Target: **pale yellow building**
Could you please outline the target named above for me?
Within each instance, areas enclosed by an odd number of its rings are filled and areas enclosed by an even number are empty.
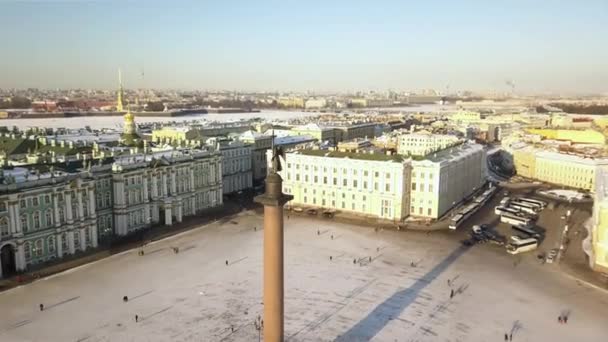
[[[570,187],[593,191],[595,188],[595,182],[596,172],[599,167],[608,166],[608,159],[598,159],[586,158],[576,155],[569,155],[556,152],[544,151],[536,152],[536,160],[535,171],[537,179],[549,183],[564,185]]]
[[[304,108],[305,106],[305,99],[300,97],[282,97],[277,100],[277,103],[282,106],[289,108]]]
[[[163,127],[163,128],[152,131],[152,140],[157,142],[162,141],[168,140],[177,141],[190,140],[199,137],[199,133],[196,129],[192,129],[188,127]]]
[[[322,150],[302,150],[287,154],[280,174],[283,179],[283,188],[285,193],[293,195],[294,199],[290,202],[290,206],[312,207],[349,213],[388,220],[400,221],[409,215],[409,192],[411,167],[410,162],[397,155],[358,153],[350,153]]]
[[[559,140],[566,140],[575,143],[598,144],[604,144],[606,139],[604,135],[597,131],[590,129],[580,130],[552,129],[528,129],[527,132],[533,134],[537,134],[542,136],[546,139]]]
[[[460,111],[448,117],[449,120],[452,121],[465,123],[476,122],[481,121],[481,116],[479,112],[465,111]]]
[[[596,183],[596,187],[593,210],[592,221],[589,237],[584,241],[583,246],[584,250],[589,256],[590,264],[593,269],[601,272],[608,273],[608,170],[603,168],[597,172]]]
[[[515,169],[518,175],[527,178],[536,178],[536,154],[537,150],[529,146],[513,150],[513,158]]]

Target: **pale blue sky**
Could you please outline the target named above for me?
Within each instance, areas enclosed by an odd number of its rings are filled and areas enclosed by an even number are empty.
[[[412,1],[303,1],[70,1],[16,2],[0,0],[0,30],[3,40],[0,56],[0,87],[78,87],[115,88],[117,67],[122,67],[126,87],[204,89],[293,90],[414,89],[429,88],[444,89],[448,83],[451,89],[506,90],[505,80],[513,79],[521,91],[608,92],[608,0],[556,1],[521,1],[517,0],[453,1],[424,0]]]

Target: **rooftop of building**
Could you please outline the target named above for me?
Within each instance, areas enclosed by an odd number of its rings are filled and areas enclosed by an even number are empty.
[[[346,158],[359,160],[378,161],[403,162],[406,159],[403,156],[395,154],[388,155],[384,153],[368,153],[346,152],[324,150],[307,149],[293,152],[295,154],[300,154],[310,156],[324,157],[337,158]]]
[[[483,150],[483,146],[479,144],[473,143],[464,143],[459,145],[451,147],[446,148],[440,151],[435,152],[425,156],[416,157],[412,157],[412,159],[418,162],[422,163],[426,162],[435,163],[445,163],[463,158],[473,153]]]

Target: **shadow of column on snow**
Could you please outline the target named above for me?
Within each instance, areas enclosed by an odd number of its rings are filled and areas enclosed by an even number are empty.
[[[340,342],[369,341],[385,327],[391,319],[397,318],[409,305],[415,301],[421,291],[434,280],[452,264],[456,260],[470,248],[470,246],[461,245],[422,277],[409,287],[395,293],[379,305],[366,316],[334,341]],[[446,290],[446,296],[450,295]]]

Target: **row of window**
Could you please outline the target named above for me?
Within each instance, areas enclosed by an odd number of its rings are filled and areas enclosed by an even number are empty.
[[[331,185],[336,186],[358,188],[359,186],[359,181],[356,179],[354,179],[349,182],[348,179],[342,179],[341,185],[338,185],[338,178],[331,178]],[[322,183],[319,182],[319,176],[310,177],[307,173],[303,178],[303,182],[307,183],[316,184],[321,184],[328,185],[328,178],[326,175],[322,179]],[[389,181],[385,183],[384,192],[391,192],[391,185]],[[370,190],[368,181],[363,181],[362,184],[364,190]],[[379,188],[379,182],[374,182],[373,190],[378,192]],[[301,180],[300,174],[298,172],[295,176],[295,181],[298,182]],[[287,181],[291,180],[291,174],[287,172]]]
[[[342,174],[346,175],[350,173],[355,176],[359,174],[357,169],[353,169],[341,168]],[[311,169],[306,163],[303,166],[304,171],[309,171],[309,168],[316,172],[319,171],[320,167],[314,165]],[[376,171],[375,170],[374,175],[375,179],[376,178],[380,177],[380,172]],[[391,173],[385,173],[385,179],[391,179]],[[363,171],[363,176],[365,177],[369,176],[369,171]],[[328,167],[323,167],[322,169],[324,173],[328,172]],[[332,168],[334,174],[338,173],[338,168]],[[292,163],[287,163],[287,169],[292,168]],[[295,164],[295,169],[298,170],[300,169],[300,164]],[[352,172],[347,171],[351,170]]]
[[[40,259],[49,259],[56,256],[57,248],[57,241],[55,236],[52,235],[45,238],[40,238],[33,241],[26,241],[24,244],[24,255],[27,264],[34,263],[42,260]],[[91,235],[90,229],[85,229],[85,245],[82,245],[80,231],[77,230],[73,232],[74,238],[74,247],[75,251],[81,250],[85,250],[87,246],[91,246]],[[68,233],[65,232],[58,237],[61,243],[63,253],[68,253],[69,249],[68,240]]]
[[[411,190],[413,191],[424,192],[425,190],[425,185],[424,183],[420,183],[418,187],[416,182],[412,182],[411,185]],[[427,188],[429,193],[434,191],[434,187],[433,184],[428,184]]]

